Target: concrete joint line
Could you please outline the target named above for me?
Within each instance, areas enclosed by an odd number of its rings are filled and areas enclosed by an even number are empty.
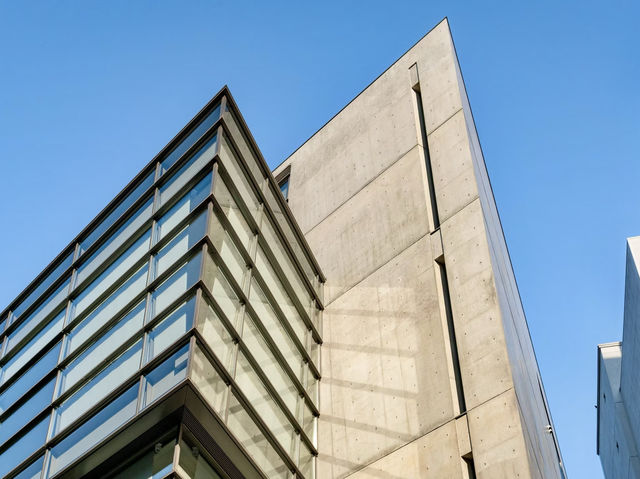
[[[441,123],[437,126],[430,132],[427,133],[427,137],[431,136],[431,134],[432,134],[456,115],[461,111],[463,111],[463,107],[460,107],[460,108],[447,118]]]
[[[303,233],[305,236],[310,233],[318,226],[322,223],[330,216],[342,207],[372,183],[378,178],[384,174],[387,170],[393,166],[402,159],[408,154],[412,151],[418,147],[423,148],[419,143],[415,143],[417,144],[413,146],[408,150],[401,154],[391,163],[382,170],[375,176],[369,180],[360,188],[355,192],[348,198],[341,203],[313,226],[305,232]]]
[[[465,204],[450,214],[445,220],[441,222],[440,229],[441,231],[443,225],[450,220],[455,216],[460,213],[475,202],[480,200],[479,196],[475,196],[475,197]],[[480,201],[480,208],[483,216],[483,220],[486,229],[486,222],[484,222],[485,217],[484,210],[482,207],[482,202]]]
[[[392,261],[400,255],[413,246],[425,237],[430,235],[431,232],[427,232],[408,245],[402,250],[372,270],[365,276],[350,286],[344,291],[334,298],[329,302],[324,305],[326,310],[331,303],[335,302],[339,298],[361,283],[373,274],[386,265]]]

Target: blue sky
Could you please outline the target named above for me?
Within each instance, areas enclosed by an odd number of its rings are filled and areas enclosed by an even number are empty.
[[[640,172],[636,143],[640,137],[638,79],[640,72],[639,2],[452,2],[270,2],[190,1],[112,1],[108,2],[1,2],[0,9],[0,220],[4,226],[0,240],[0,308],[5,306],[106,204],[224,84],[228,84],[270,166],[278,164],[441,19],[448,15],[566,465],[571,478],[602,478],[595,450],[596,343],[621,339],[624,275],[625,237],[640,234],[638,191]]]

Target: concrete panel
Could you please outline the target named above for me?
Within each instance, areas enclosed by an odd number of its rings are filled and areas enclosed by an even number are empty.
[[[512,479],[516,478],[525,479],[532,477],[530,472],[529,461],[521,427],[521,419],[514,390],[510,389],[498,396],[487,401],[467,413],[476,471],[477,479]]]
[[[439,216],[441,222],[445,221],[472,201],[479,196],[476,182],[464,114],[461,109],[456,114],[428,136],[428,142]]]
[[[324,312],[321,395],[320,400],[318,478],[341,477],[370,463],[453,418],[453,411],[431,251],[430,237],[425,236],[332,303]]]
[[[476,200],[444,223],[441,227],[452,306],[466,405],[470,409],[512,387],[512,382],[501,319],[501,314],[497,300],[482,213],[479,200]]]
[[[464,477],[461,470],[461,461],[459,455],[456,451],[456,428],[452,421],[444,425],[382,458],[348,477],[352,479],[405,479],[409,478],[416,479],[455,479]]]
[[[328,280],[324,289],[325,305],[402,251],[428,232],[426,186],[426,173],[416,147],[389,168],[306,235],[308,242]]]

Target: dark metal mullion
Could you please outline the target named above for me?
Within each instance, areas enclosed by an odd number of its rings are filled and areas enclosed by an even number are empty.
[[[42,455],[45,456],[43,463],[43,470],[46,465],[46,458],[45,454],[47,450],[45,446],[41,446],[24,460],[18,465],[11,470],[10,473],[3,477],[3,479],[14,478],[19,474],[25,470],[31,463]],[[41,477],[45,477],[44,475]],[[42,468],[41,473],[42,475]]]
[[[234,151],[235,155],[239,160],[241,169],[243,169],[246,177],[248,178],[254,189],[258,191],[258,199],[261,200],[268,212],[276,231],[282,241],[289,256],[298,272],[302,277],[307,289],[320,305],[323,304],[318,294],[304,272],[304,270],[299,263],[299,261],[288,242],[283,232],[281,227],[275,219],[275,215],[271,207],[266,200],[266,197],[249,168],[246,161],[240,153],[236,142],[233,138],[227,125],[223,117],[221,123],[224,128],[226,137]],[[301,245],[304,252],[305,247]],[[318,274],[323,274],[318,270]]]
[[[253,420],[256,426],[260,429],[262,433],[281,458],[289,467],[292,472],[300,474],[300,472],[294,460],[290,457],[288,452],[282,446],[273,433],[253,407],[233,377],[224,369],[218,372],[222,378],[232,389],[231,394],[234,394],[240,404]],[[203,351],[212,364],[218,364],[217,358],[196,329],[196,336],[199,348]]]
[[[0,415],[0,425],[8,417],[16,410],[20,407],[25,400],[24,399],[25,397],[34,395],[31,393],[39,389],[46,384],[49,380],[53,378],[57,373],[56,369],[53,369],[45,374],[32,385],[28,386],[29,388],[23,394],[19,396],[17,400],[3,411]],[[50,400],[48,404],[52,403]],[[55,387],[54,392],[55,394]]]

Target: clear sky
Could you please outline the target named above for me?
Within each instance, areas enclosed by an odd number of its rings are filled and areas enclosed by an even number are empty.
[[[228,84],[270,166],[276,166],[443,17],[449,18],[569,477],[602,478],[601,468],[595,452],[596,343],[622,339],[625,238],[640,234],[639,184],[640,96],[638,89],[640,69],[640,3],[630,1],[380,2],[340,2],[124,1],[102,2],[0,2],[0,210],[0,309],[13,299],[108,202],[224,84]]]

